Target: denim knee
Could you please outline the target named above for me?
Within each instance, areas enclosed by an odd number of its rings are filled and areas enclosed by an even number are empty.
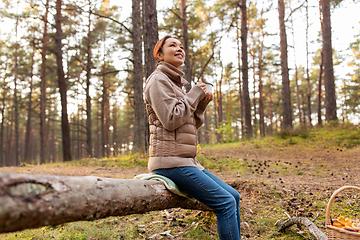
[[[237,207],[237,203],[235,197],[229,194],[229,196],[224,199],[215,206],[213,207],[214,211],[218,213],[222,213],[230,211],[231,212],[235,212]]]
[[[237,192],[237,191],[233,193],[233,198],[234,196],[235,200],[237,203],[240,202],[240,197],[241,199],[239,192]]]

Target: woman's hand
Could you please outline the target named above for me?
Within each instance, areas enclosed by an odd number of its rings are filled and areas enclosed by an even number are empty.
[[[206,92],[206,95],[204,99],[200,101],[206,103],[207,104],[213,100],[213,94],[210,92]]]
[[[207,104],[213,100],[213,95],[212,93],[207,91],[206,88],[206,84],[202,82],[200,82],[196,84],[198,86],[203,89],[206,94],[206,97],[205,95],[204,99],[201,100],[201,102],[203,102]]]
[[[206,88],[206,87],[205,83],[201,82],[198,82],[196,85],[200,87],[201,89],[202,87],[202,90],[206,93],[207,93]]]

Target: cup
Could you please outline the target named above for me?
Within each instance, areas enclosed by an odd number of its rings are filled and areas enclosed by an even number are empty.
[[[207,82],[203,82],[205,85],[207,93],[208,92],[212,93],[213,91],[213,84]]]

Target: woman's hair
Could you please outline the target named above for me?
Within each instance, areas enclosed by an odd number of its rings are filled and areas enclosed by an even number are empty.
[[[158,61],[157,56],[158,53],[163,53],[163,47],[167,39],[172,38],[178,39],[177,37],[173,37],[173,36],[168,35],[164,37],[157,42],[154,48],[153,54],[156,61]]]

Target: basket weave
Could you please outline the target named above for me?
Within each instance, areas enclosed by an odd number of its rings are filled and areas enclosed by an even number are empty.
[[[335,227],[331,225],[330,214],[330,209],[334,200],[336,196],[336,195],[345,190],[350,189],[354,189],[360,191],[360,187],[352,186],[343,186],[334,192],[331,197],[328,203],[326,211],[326,231],[328,236],[328,240],[360,240],[360,233],[353,232],[336,227]]]

